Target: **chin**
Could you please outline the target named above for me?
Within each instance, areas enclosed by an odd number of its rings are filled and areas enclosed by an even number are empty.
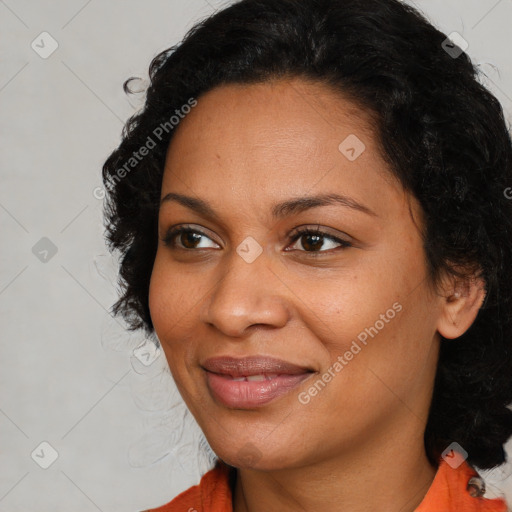
[[[239,448],[234,448],[233,442],[229,448],[212,446],[217,456],[228,465],[241,469],[248,469],[266,471],[272,471],[285,469],[299,465],[297,458],[297,453],[284,446],[280,451],[266,446],[261,450],[255,443],[250,442],[241,443]],[[289,457],[291,452],[294,458]]]

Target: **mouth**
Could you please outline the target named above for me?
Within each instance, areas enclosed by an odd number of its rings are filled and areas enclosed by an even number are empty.
[[[290,392],[315,372],[310,368],[274,358],[263,356],[254,356],[242,358],[236,358],[229,356],[208,359],[201,365],[206,374],[208,388],[213,398],[224,406],[240,409],[248,409],[260,407]]]

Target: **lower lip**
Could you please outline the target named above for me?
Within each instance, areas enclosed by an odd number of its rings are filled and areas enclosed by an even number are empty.
[[[213,395],[224,405],[229,407],[247,409],[262,406],[283,395],[289,392],[295,388],[306,379],[312,375],[312,373],[299,374],[295,375],[281,375],[270,380],[258,381],[235,381],[230,377],[206,371],[208,386]]]

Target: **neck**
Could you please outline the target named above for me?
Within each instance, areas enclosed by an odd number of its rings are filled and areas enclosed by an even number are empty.
[[[237,471],[237,479],[233,499],[234,512],[294,512],[298,510],[309,512],[324,510],[334,511],[371,512],[376,510],[390,512],[413,512],[422,501],[434,478],[436,470],[428,461],[423,445],[423,436],[411,442],[397,443],[396,438],[389,443],[373,442],[373,446],[367,446],[365,452],[339,454],[335,457],[299,467],[265,471],[242,469]]]

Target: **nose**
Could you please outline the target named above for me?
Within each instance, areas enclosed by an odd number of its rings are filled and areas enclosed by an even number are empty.
[[[271,270],[264,251],[253,263],[248,263],[234,251],[225,265],[223,273],[205,300],[201,308],[201,321],[214,327],[226,335],[232,337],[242,337],[250,327],[255,326],[276,327],[284,327],[290,318],[290,306],[286,297],[287,288],[275,271]]]

